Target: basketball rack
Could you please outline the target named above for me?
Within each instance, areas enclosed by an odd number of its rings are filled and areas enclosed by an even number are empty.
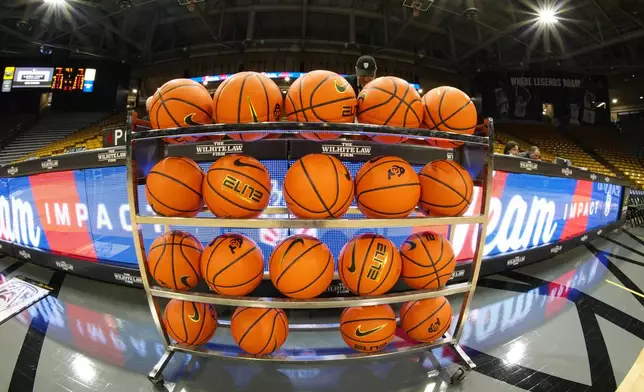
[[[130,132],[127,150],[127,185],[134,243],[143,285],[155,325],[165,346],[165,351],[148,376],[151,382],[162,389],[164,384],[163,370],[176,352],[231,359],[288,363],[304,363],[349,360],[371,360],[415,353],[422,355],[437,347],[451,346],[464,365],[449,377],[452,383],[459,383],[476,366],[459,345],[479,275],[485,241],[491,190],[493,167],[493,124],[490,118],[489,137],[457,134],[431,130],[355,124],[281,122],[225,125],[219,124],[159,130],[152,130],[137,121],[135,115],[128,118]],[[140,215],[138,191],[141,182],[137,179],[136,144],[144,139],[171,138],[185,136],[210,136],[231,133],[258,132],[291,133],[321,131],[355,135],[360,134],[377,134],[400,135],[416,138],[434,138],[458,141],[468,145],[478,146],[485,151],[483,158],[481,207],[479,215],[462,217],[425,217],[418,214],[402,219],[339,219],[313,220],[289,218],[277,219],[260,217],[256,219],[186,218]],[[417,290],[366,297],[362,296],[321,298],[304,300],[270,297],[227,297],[204,292],[170,290],[153,285],[147,265],[142,225],[162,225],[168,232],[172,226],[247,228],[375,228],[449,226],[449,241],[452,241],[455,224],[476,224],[477,240],[468,281],[449,285],[439,290]],[[217,305],[291,309],[320,309],[389,304],[449,295],[464,294],[453,335],[446,334],[440,339],[430,344],[416,344],[397,342],[376,353],[347,353],[347,349],[338,349],[337,353],[310,354],[312,351],[283,349],[268,356],[254,357],[210,343],[207,348],[190,347],[172,342],[165,330],[158,298],[178,299]],[[289,331],[318,331],[339,330],[339,323],[320,324],[290,324]],[[262,216],[288,212],[283,208],[269,207]],[[220,328],[230,326],[230,320],[217,320]],[[357,209],[351,208],[348,214],[358,214]],[[264,279],[269,279],[266,273]]]

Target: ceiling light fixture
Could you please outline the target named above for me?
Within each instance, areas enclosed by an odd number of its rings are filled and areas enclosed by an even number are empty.
[[[554,24],[558,22],[558,18],[556,16],[556,11],[552,8],[544,8],[538,11],[538,21],[541,23],[545,24],[550,25]]]
[[[66,4],[66,0],[43,0],[44,2],[44,3],[48,4],[61,6]]]
[[[617,104],[618,103],[618,99],[617,98],[613,98],[612,101],[613,104]]]

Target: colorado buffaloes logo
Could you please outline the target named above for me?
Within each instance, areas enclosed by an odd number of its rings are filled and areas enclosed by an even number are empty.
[[[393,165],[388,169],[387,173],[389,181],[390,180],[394,177],[398,177],[402,176],[405,172],[405,169],[402,167],[397,165]]]
[[[231,239],[229,243],[229,248],[232,254],[235,254],[235,250],[241,248],[243,245],[243,239],[240,237],[235,237]]]
[[[195,122],[193,118],[196,114],[197,113],[191,113],[187,115],[186,115],[184,119],[184,123],[188,125],[195,126],[202,125],[202,124]]]
[[[358,337],[363,337],[369,335],[382,329],[387,325],[383,324],[381,325],[369,330],[364,331],[363,332],[361,324],[360,326],[359,324],[355,331],[355,335]]]
[[[242,200],[250,204],[256,203],[260,202],[264,194],[261,190],[257,189],[250,185],[237,178],[232,175],[226,175],[222,183],[222,187],[227,189],[228,191],[236,193]]]
[[[345,79],[344,83],[339,82],[336,78],[334,81],[335,88],[338,93],[344,93],[349,85],[349,84]]]
[[[197,307],[195,303],[193,301],[192,305],[193,309],[193,315],[189,316],[189,319],[194,322],[199,322],[201,318],[201,315],[197,309]]]
[[[376,245],[376,250],[371,261],[373,261],[367,273],[367,278],[376,281],[380,281],[380,275],[381,271],[388,261],[388,257],[387,248],[386,244],[379,242]]]
[[[428,332],[432,333],[437,332],[440,328],[441,325],[440,318],[437,318],[435,323],[431,323],[428,329]]]

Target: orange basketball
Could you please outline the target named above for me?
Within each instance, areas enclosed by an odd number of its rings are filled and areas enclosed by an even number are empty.
[[[206,247],[201,256],[200,267],[203,276],[210,289],[218,294],[232,296],[244,296],[253,291],[261,282],[264,270],[264,261],[262,252],[253,240],[241,234],[231,233],[221,235],[213,239]]]
[[[182,231],[174,230],[165,233],[157,237],[153,242],[148,252],[147,260],[148,270],[157,283],[163,287],[169,288],[175,290],[187,290],[196,286],[201,276],[199,266],[199,262],[203,249],[201,243],[193,236]]]
[[[305,156],[294,163],[287,171],[283,184],[283,194],[286,205],[290,212],[300,218],[310,219],[339,218],[347,212],[353,200],[354,185],[350,173],[340,160],[330,155],[318,154],[311,154]]]
[[[398,249],[388,238],[377,234],[367,233],[355,237],[343,246],[339,256],[338,269],[340,279],[349,290],[355,294],[362,295],[379,295],[388,292],[398,281],[401,271],[401,259]]]
[[[377,306],[355,307],[345,309],[342,314],[340,320],[340,331],[343,339],[348,346],[362,352],[373,352],[378,351],[385,347],[393,339],[396,329],[396,316],[390,305],[379,305]]]
[[[450,243],[439,234],[429,231],[425,231],[413,234],[407,238],[400,248],[400,252],[402,257],[402,271],[401,276],[406,284],[415,289],[436,289],[444,287],[454,271],[455,265],[454,251]]]
[[[430,129],[457,133],[472,134],[477,124],[477,112],[474,104],[468,95],[456,88],[447,86],[442,86],[433,89],[426,93],[422,99],[424,110],[423,120]]]
[[[269,174],[266,168],[256,159],[245,155],[237,154],[231,154],[220,158],[213,163],[206,173],[206,179],[203,183],[203,192],[205,203],[213,214],[222,218],[255,218],[259,216],[269,203],[271,191],[271,183]]]
[[[166,143],[171,144],[182,144],[193,143],[198,141],[202,138],[199,137],[187,136],[181,136],[183,137],[169,138],[165,138],[163,139]]]
[[[268,77],[260,73],[248,71],[236,74],[223,81],[215,91],[212,102],[212,117],[214,122],[228,124],[279,121],[283,102],[281,91],[277,85]],[[233,133],[227,135],[236,140],[253,141],[265,137],[268,133]]]
[[[276,288],[282,293],[292,298],[306,299],[316,297],[325,291],[332,282],[334,270],[334,259],[328,247],[317,238],[307,235],[300,234],[289,237],[279,243],[271,254],[269,268],[271,280]]]
[[[447,149],[454,149],[459,147],[463,145],[463,143],[458,141],[453,141],[451,140],[441,139],[432,138],[427,140],[427,142],[430,146]]]
[[[451,306],[446,297],[440,297],[408,302],[401,307],[400,314],[400,323],[402,328],[409,337],[419,342],[427,343],[432,342],[442,337],[448,330],[451,324],[452,314]]]
[[[424,213],[429,216],[461,216],[468,208],[472,200],[473,192],[473,182],[471,177],[467,171],[461,166],[450,160],[437,160],[429,163],[422,169],[419,175],[421,190],[419,206]]]
[[[211,123],[212,111],[211,99],[208,90],[201,84],[195,81],[188,79],[175,79],[166,83],[157,90],[154,94],[149,112],[150,116],[150,121],[153,128],[163,128],[186,127]]]
[[[231,333],[236,343],[246,352],[252,355],[262,356],[270,354],[281,347],[288,337],[288,320],[283,310],[279,309],[252,308],[246,307],[238,307],[234,313],[231,320]]]
[[[358,97],[357,104],[357,114],[358,122],[363,123],[403,127],[418,128],[422,121],[423,109],[421,98],[417,91],[405,80],[395,77],[388,76],[376,78],[365,86],[361,91]]]
[[[372,140],[384,144],[396,144],[405,142],[409,138],[402,136],[382,135],[372,136]]]
[[[407,216],[415,209],[420,197],[420,185],[418,176],[411,165],[401,158],[390,156],[378,156],[367,161],[357,173],[355,181],[355,190],[357,205],[361,212],[369,218],[402,218]]]
[[[215,333],[217,325],[217,315],[213,305],[173,299],[168,302],[165,308],[163,315],[163,321],[167,332],[170,337],[181,344],[189,346],[199,346],[207,343]]]
[[[164,216],[195,217],[202,209],[204,204],[202,194],[202,185],[204,177],[203,171],[197,163],[190,159],[182,157],[167,157],[154,165],[148,175],[146,182],[146,195],[148,203],[157,214]]]

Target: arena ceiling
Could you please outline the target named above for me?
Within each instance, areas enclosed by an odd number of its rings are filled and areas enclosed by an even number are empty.
[[[143,65],[180,59],[229,53],[276,51],[369,54],[451,71],[501,67],[525,67],[535,64],[587,72],[603,72],[638,69],[644,67],[644,1],[638,0],[289,0],[197,0],[197,4],[185,5],[189,0],[1,0],[0,5],[0,56],[49,55],[50,51],[68,51],[74,56],[102,57]],[[546,23],[538,20],[539,10],[553,11],[556,22]],[[402,3],[428,8],[416,12]]]

